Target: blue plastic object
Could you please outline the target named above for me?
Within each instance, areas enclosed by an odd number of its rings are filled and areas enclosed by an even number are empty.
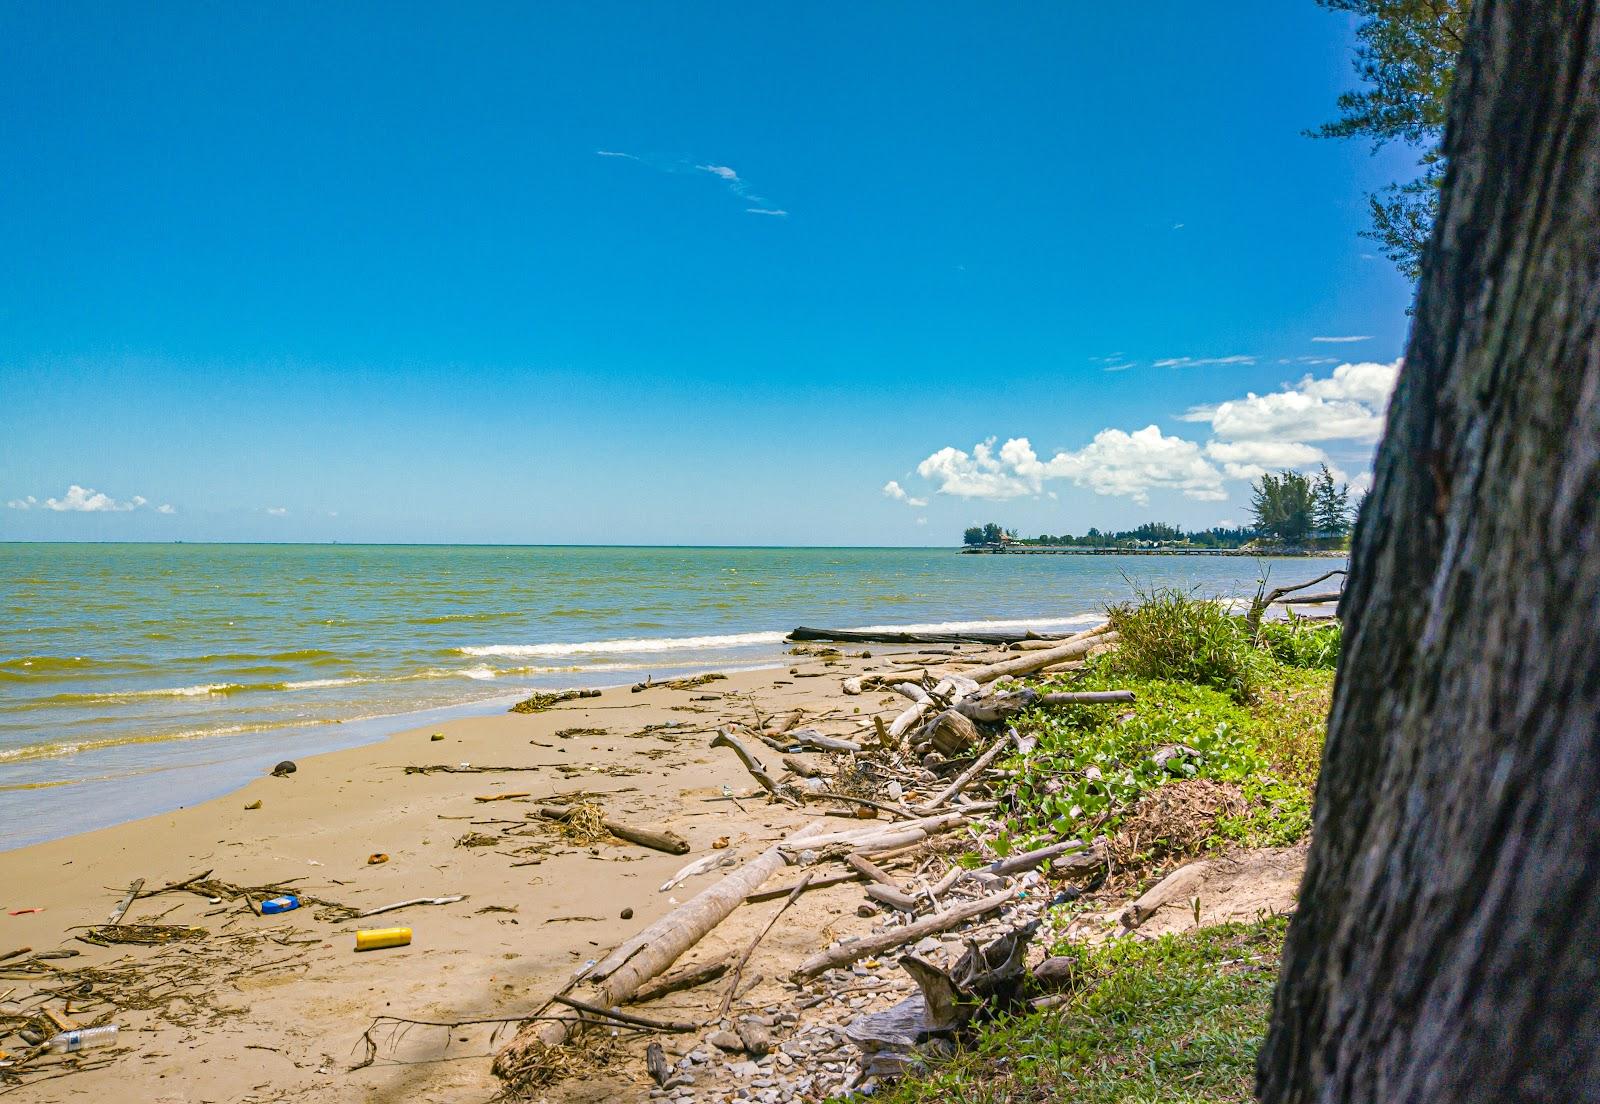
[[[262,901],[260,908],[261,914],[276,914],[291,911],[300,907],[300,899],[294,895],[284,895]]]

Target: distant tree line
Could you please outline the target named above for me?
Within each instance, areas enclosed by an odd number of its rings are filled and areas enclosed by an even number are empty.
[[[1103,532],[1094,526],[1081,536],[1066,534],[1024,538],[994,522],[965,529],[962,542],[968,546],[1015,544],[1052,547],[1141,547],[1174,545],[1199,548],[1229,549],[1264,540],[1290,545],[1340,546],[1347,541],[1354,518],[1348,485],[1337,484],[1325,464],[1318,473],[1310,476],[1291,470],[1263,474],[1252,486],[1252,527],[1215,527],[1204,530],[1189,530],[1159,521],[1147,522],[1133,529]]]

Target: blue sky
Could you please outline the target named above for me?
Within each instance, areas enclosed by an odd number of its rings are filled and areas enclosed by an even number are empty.
[[[1410,288],[1363,238],[1364,192],[1406,172],[1407,154],[1304,138],[1351,83],[1351,22],[1302,0],[1228,4],[881,4],[844,6],[631,4],[280,6],[247,14],[224,6],[7,4],[0,22],[0,502],[0,538],[904,544],[947,543],[976,520],[1053,533],[1165,519],[1195,526],[1242,519],[1249,471],[1325,458],[1354,480],[1365,467],[1406,327]]]

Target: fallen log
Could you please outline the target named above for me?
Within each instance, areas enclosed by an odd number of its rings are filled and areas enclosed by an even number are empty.
[[[849,965],[862,958],[880,954],[890,949],[950,930],[969,920],[1001,908],[1014,897],[1019,888],[1014,888],[957,906],[944,913],[926,918],[911,924],[844,943],[809,957],[795,971],[795,980],[806,980],[830,969]]]
[[[669,831],[660,831],[632,826],[605,817],[601,823],[606,831],[617,837],[644,847],[677,855],[689,853],[690,846],[687,840]],[[568,821],[578,813],[577,809],[542,806],[535,811],[543,818],[555,821]]]
[[[854,871],[812,878],[807,885],[808,891],[860,880],[858,875]],[[769,889],[757,891],[746,896],[745,902],[749,904],[760,903],[788,896],[796,888],[795,884]]]
[[[662,976],[649,985],[640,988],[630,999],[630,1003],[642,1004],[651,1002],[676,992],[700,986],[723,976],[732,965],[732,954],[728,953],[706,962],[695,964]]]
[[[865,892],[868,897],[901,912],[915,914],[923,900],[890,885],[870,884],[865,887]]]
[[[1211,862],[1202,860],[1182,867],[1168,875],[1127,906],[1118,917],[1122,925],[1129,930],[1135,929],[1162,907],[1167,904],[1191,895],[1204,881],[1211,868]]]
[[[861,745],[849,740],[825,735],[814,729],[808,728],[790,731],[783,739],[791,747],[798,744],[817,750],[838,752],[859,753],[862,749]]]
[[[1069,840],[1003,859],[976,870],[995,876],[1004,876],[1032,869],[1044,863],[1070,854],[1081,853],[1081,862],[1074,862],[1074,866],[1096,866],[1104,863],[1104,853],[1097,847],[1088,847],[1079,840]]]
[[[1061,706],[1075,704],[1131,703],[1135,701],[1134,692],[1125,690],[1105,691],[1087,691],[1041,694],[1029,687],[976,699],[962,699],[951,707],[975,722],[990,723],[1005,719],[1034,706]]]
[[[1042,634],[1024,630],[975,631],[955,632],[917,632],[827,629],[799,626],[788,635],[787,642],[827,642],[905,644],[956,644],[967,643],[1004,645],[1023,640],[1040,639],[1065,639],[1069,634]]]
[[[1084,634],[1058,648],[1025,653],[1015,658],[967,671],[965,676],[981,684],[992,682],[1003,677],[1013,677],[1028,674],[1043,668],[1087,655],[1094,648],[1115,642],[1120,637],[1116,632],[1109,630],[1092,634]]]
[[[596,984],[596,1005],[607,1008],[624,1004],[648,981],[660,974],[739,906],[745,898],[787,863],[781,845],[775,845],[661,918],[614,950],[584,976]],[[537,1071],[541,1056],[549,1048],[561,1045],[583,1026],[578,1012],[571,1011],[546,1019],[526,1022],[494,1058],[493,1070],[500,1079],[519,1085]],[[823,831],[823,823],[813,821],[783,842],[792,845]]]

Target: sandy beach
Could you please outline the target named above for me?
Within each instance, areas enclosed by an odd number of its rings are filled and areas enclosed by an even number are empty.
[[[455,1101],[487,1099],[499,1088],[489,1070],[497,1024],[379,1032],[377,1059],[362,1068],[364,1032],[377,1015],[441,1021],[514,1017],[533,1010],[579,968],[724,872],[720,869],[662,893],[662,882],[725,838],[727,855],[744,860],[811,815],[766,802],[732,754],[706,746],[720,721],[804,708],[807,722],[827,734],[850,735],[897,710],[884,695],[842,696],[840,679],[896,658],[882,649],[871,659],[793,657],[793,669],[738,673],[693,689],[614,689],[532,714],[468,718],[396,735],[380,743],[301,760],[289,777],[267,777],[204,805],[0,854],[0,954],[32,948],[0,965],[0,987],[9,1013],[45,1007],[119,1024],[118,1049],[83,1052],[84,1070],[10,1090],[17,1100],[268,1101]],[[206,873],[240,887],[292,881],[307,896],[362,910],[412,898],[465,895],[455,904],[411,907],[363,921],[318,918],[316,905],[279,915],[257,916],[246,904],[177,891],[137,899],[122,923],[188,924],[205,930],[195,941],[159,946],[94,946],[75,936],[102,923],[136,878],[149,890]],[[782,966],[818,949],[848,908],[850,924],[860,895],[845,886],[808,893],[763,943],[750,968],[766,978],[740,1001],[753,1008],[775,993]],[[523,827],[534,802],[589,793],[618,821],[677,832],[691,843],[689,855],[671,855],[616,841],[576,845],[544,826]],[[651,1088],[641,1062],[630,1060],[551,1086],[551,1100],[644,1099]],[[72,999],[68,977],[47,972],[132,963],[142,986],[165,974],[173,982],[136,995],[133,982],[96,982],[93,995]],[[742,944],[780,903],[742,907],[684,961]],[[364,953],[352,949],[357,927],[413,927],[411,945]],[[651,1016],[706,1002],[704,991],[653,1004]],[[408,773],[406,767],[518,767],[517,771]],[[37,960],[32,953],[78,951],[73,958]]]

